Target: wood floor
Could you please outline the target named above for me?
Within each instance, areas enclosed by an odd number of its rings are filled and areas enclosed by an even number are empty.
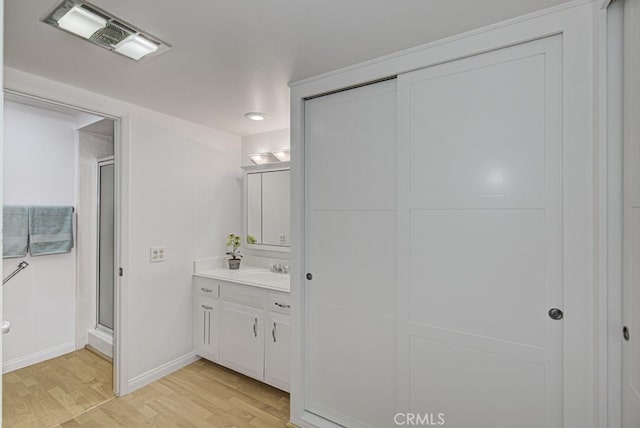
[[[41,424],[36,423],[37,416],[27,417],[30,408],[8,395],[19,391],[8,381],[16,379],[11,374],[18,374],[21,370],[6,375],[4,381],[4,427],[132,427],[168,428],[179,427],[223,427],[254,428],[285,427],[289,419],[289,395],[281,391],[204,360],[200,360],[150,385],[124,397],[108,398],[90,408],[85,407],[74,415],[56,420],[50,419]],[[67,392],[70,397],[82,397],[84,392]],[[40,399],[48,392],[44,390],[33,394]],[[31,411],[37,411],[39,406],[31,403]],[[60,400],[59,408],[66,408],[62,404],[70,401]],[[88,351],[78,351],[84,358]],[[20,405],[20,410],[6,407]],[[73,408],[78,409],[79,404],[73,404]],[[61,395],[48,393],[53,397]],[[101,359],[98,363],[108,363]]]
[[[87,350],[81,350],[37,364],[11,372],[3,376],[3,428],[48,428],[70,419],[79,414],[114,397],[112,385],[112,364]]]

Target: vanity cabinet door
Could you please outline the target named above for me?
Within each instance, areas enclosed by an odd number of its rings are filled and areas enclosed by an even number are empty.
[[[207,359],[217,361],[218,357],[219,329],[219,300],[201,297],[196,298],[196,348],[197,354]]]
[[[290,377],[290,316],[284,314],[272,312],[267,312],[267,318],[265,332],[265,382],[280,389],[289,391]]]
[[[223,327],[221,331],[220,355],[222,364],[246,375],[260,380],[264,380],[264,311],[244,305],[223,301],[221,315],[221,323]]]

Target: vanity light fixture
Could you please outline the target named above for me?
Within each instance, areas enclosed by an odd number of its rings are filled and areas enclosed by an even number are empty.
[[[281,149],[270,152],[267,152],[250,154],[249,157],[252,163],[259,165],[270,163],[279,162],[286,162],[290,161],[290,149]]]
[[[150,56],[155,56],[168,50],[171,46],[157,38],[150,35],[140,30],[107,12],[83,0],[62,0],[40,20],[45,23],[68,32],[103,48],[137,61]]]
[[[275,156],[279,161],[284,162],[290,161],[290,149],[279,149],[281,150],[276,150],[271,152],[273,156]]]
[[[244,115],[247,119],[255,121],[261,121],[265,119],[266,118],[266,114],[259,112],[249,112]]]
[[[279,160],[270,152],[265,152],[263,153],[258,153],[250,154],[249,157],[252,163],[259,165],[276,162]]]

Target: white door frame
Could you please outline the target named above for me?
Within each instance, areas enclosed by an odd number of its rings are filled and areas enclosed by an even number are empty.
[[[4,82],[4,0],[0,0],[0,82]],[[4,159],[4,93],[0,92],[0,118],[2,119],[0,122],[0,159]],[[0,162],[0,205],[4,206],[4,179],[3,181],[4,167],[3,162]],[[0,323],[3,319],[3,293],[0,293]],[[3,338],[0,334],[0,362],[1,364],[4,358],[3,351]],[[0,414],[1,416],[3,408],[2,405],[2,382],[0,382]],[[0,263],[0,278],[4,278],[3,266]],[[3,235],[0,233],[0,245],[3,245]],[[3,221],[3,209],[0,213],[0,221]],[[2,427],[2,418],[0,417],[0,427]]]
[[[632,340],[637,340],[634,335],[631,316],[638,315],[625,312],[631,309],[632,302],[625,299],[626,293],[634,291],[631,281],[635,276],[632,272],[633,262],[632,257],[637,257],[631,241],[633,219],[630,212],[638,205],[635,187],[632,177],[637,169],[633,140],[637,137],[636,121],[640,113],[640,105],[636,96],[640,83],[637,73],[638,45],[638,15],[640,4],[638,0],[618,1],[622,23],[617,25],[623,27],[622,44],[622,54],[616,65],[624,79],[623,89],[614,95],[617,103],[622,104],[619,110],[621,123],[617,123],[622,138],[616,139],[615,143],[622,139],[623,188],[621,225],[622,233],[622,259],[619,263],[622,267],[623,271],[619,294],[622,311],[617,322],[610,327],[612,345],[615,351],[620,353],[622,358],[615,360],[616,377],[614,386],[621,396],[616,403],[622,410],[622,424],[636,422],[639,418],[636,407],[626,406],[636,404],[637,399],[626,396],[632,380],[625,377],[631,375],[631,362],[625,359],[634,357],[631,350],[632,342],[628,344],[623,340],[622,326],[626,325],[631,327]],[[618,283],[612,284],[618,292]],[[634,402],[626,402],[628,398]],[[617,425],[610,428],[619,428]]]
[[[116,251],[114,267],[114,277],[117,278],[114,291],[114,320],[113,381],[114,393],[119,396],[127,393],[126,388],[128,378],[126,376],[125,363],[123,358],[125,347],[124,337],[126,337],[124,317],[126,305],[126,286],[127,276],[119,276],[119,268],[126,269],[128,252],[128,224],[129,202],[128,196],[129,134],[129,124],[128,117],[122,113],[105,111],[95,109],[90,106],[76,104],[59,100],[54,100],[45,96],[17,89],[5,87],[3,95],[8,94],[27,100],[31,100],[48,105],[61,107],[110,119],[114,121],[114,151],[115,173],[115,245]]]
[[[597,387],[597,425],[601,428],[620,428],[622,424],[622,345],[623,233],[623,162],[624,142],[623,138],[624,94],[623,84],[624,52],[624,0],[598,0],[595,21],[598,28],[597,41],[597,88],[598,144],[596,153],[598,212],[595,226],[597,231],[597,307],[597,368],[598,372]]]
[[[292,209],[291,285],[292,310],[291,421],[302,427],[334,426],[325,420],[305,411],[304,382],[304,310],[305,294],[304,263],[305,257],[304,184],[304,103],[306,99],[414,70],[561,33],[563,40],[563,51],[572,53],[564,58],[563,78],[564,82],[564,141],[572,146],[569,152],[582,156],[584,145],[595,148],[594,123],[594,108],[595,98],[593,81],[594,61],[593,39],[594,33],[594,13],[592,0],[576,0],[565,4],[504,22],[301,81],[291,83],[291,114],[292,174],[291,179]],[[598,370],[596,358],[596,314],[593,307],[597,297],[595,271],[592,266],[595,258],[595,195],[594,157],[590,151],[584,160],[585,167],[579,180],[575,175],[569,179],[581,182],[581,195],[567,195],[567,210],[586,210],[591,224],[579,224],[566,225],[569,236],[585,250],[583,254],[566,261],[573,266],[585,266],[579,273],[568,279],[569,286],[566,291],[567,301],[572,303],[566,306],[565,345],[568,364],[565,364],[565,388],[564,411],[566,428],[586,428],[596,426],[596,387]],[[575,201],[588,201],[588,206],[571,203]]]

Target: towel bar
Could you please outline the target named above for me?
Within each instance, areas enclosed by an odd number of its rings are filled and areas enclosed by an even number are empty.
[[[29,263],[23,260],[18,264],[16,269],[10,274],[5,278],[3,280],[2,285],[4,285],[21,271],[27,267],[28,267]]]

